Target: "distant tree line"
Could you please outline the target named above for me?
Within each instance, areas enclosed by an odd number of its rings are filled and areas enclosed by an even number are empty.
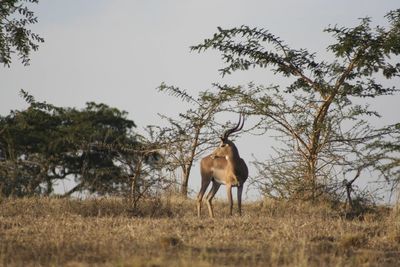
[[[89,102],[84,109],[66,108],[57,107],[43,102],[36,102],[34,97],[23,91],[22,95],[29,104],[27,109],[20,111],[12,111],[9,115],[0,117],[0,188],[2,196],[18,196],[49,195],[54,193],[54,184],[67,178],[73,178],[76,184],[66,195],[79,191],[85,191],[100,195],[109,194],[128,194],[137,188],[146,186],[144,180],[135,184],[136,188],[132,189],[133,180],[139,175],[146,176],[158,169],[159,154],[148,144],[146,139],[134,132],[136,126],[133,121],[126,118],[127,113],[103,104]]]

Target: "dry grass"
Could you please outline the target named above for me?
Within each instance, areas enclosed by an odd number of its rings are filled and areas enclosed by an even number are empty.
[[[400,214],[398,210],[381,209],[365,214],[362,219],[349,220],[344,218],[339,211],[325,204],[313,205],[305,203],[266,202],[252,203],[244,206],[244,216],[227,216],[227,206],[223,203],[216,203],[216,219],[209,219],[205,214],[200,221],[195,216],[195,201],[170,197],[162,200],[143,203],[140,213],[133,214],[123,200],[117,199],[74,200],[68,199],[36,198],[3,200],[0,204],[0,265],[7,266],[203,266],[400,266]]]

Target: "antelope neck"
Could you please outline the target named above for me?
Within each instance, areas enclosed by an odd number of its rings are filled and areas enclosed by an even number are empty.
[[[227,155],[226,158],[229,164],[234,165],[232,166],[236,165],[237,162],[239,162],[240,157],[238,153],[230,153],[230,155]]]

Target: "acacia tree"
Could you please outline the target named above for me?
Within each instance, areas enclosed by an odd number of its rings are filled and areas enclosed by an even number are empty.
[[[118,186],[118,192],[127,197],[130,202],[133,211],[136,211],[139,203],[145,197],[154,197],[160,190],[164,190],[170,186],[171,182],[167,179],[162,171],[163,167],[163,158],[160,153],[160,139],[150,131],[149,139],[141,135],[129,135],[125,139],[110,143],[101,142],[91,143],[90,148],[98,150],[107,155],[113,155],[112,158],[113,161],[121,171],[120,177],[121,181]],[[115,186],[116,184],[116,177],[111,178],[106,179]],[[106,190],[105,193],[112,193],[114,190]]]
[[[32,32],[29,28],[30,25],[37,23],[38,20],[33,11],[30,11],[29,4],[37,4],[39,0],[0,0],[0,62],[7,66],[9,66],[12,60],[12,54],[16,53],[19,58],[24,65],[29,65],[29,58],[31,51],[35,51],[39,48],[39,44],[44,42],[44,39],[37,34]]]
[[[98,194],[113,194],[126,195],[131,191],[132,179],[136,181],[135,192],[141,190],[147,183],[147,174],[143,171],[145,167],[152,170],[157,160],[156,153],[141,153],[151,144],[134,132],[135,125],[133,121],[126,118],[127,113],[103,104],[87,103],[86,108],[79,110],[72,108],[60,108],[44,102],[37,102],[35,98],[22,90],[22,95],[30,106],[25,110],[12,112],[7,116],[0,118],[0,194],[7,196],[22,196],[38,194],[44,194],[48,195],[53,192],[54,182],[71,177],[75,178],[76,185],[64,195],[67,196],[78,191],[85,191]],[[141,176],[132,178],[137,167],[140,166]]]
[[[158,127],[158,136],[160,137],[164,153],[166,167],[171,174],[175,175],[177,169],[180,176],[180,194],[186,197],[188,193],[188,185],[191,172],[194,163],[202,156],[204,152],[217,145],[218,139],[216,135],[222,131],[215,130],[222,127],[216,123],[215,118],[216,114],[222,110],[221,105],[226,100],[222,97],[214,97],[214,94],[209,92],[201,92],[197,98],[190,95],[185,91],[176,87],[163,84],[159,88],[159,92],[166,92],[189,103],[192,107],[184,113],[180,113],[177,118],[172,118],[162,115],[161,118],[167,121],[168,125],[164,127]]]
[[[391,194],[399,189],[400,179],[400,123],[395,123],[397,124],[390,125],[378,130],[376,133],[386,137],[378,140],[369,145],[369,148],[374,150],[375,154],[379,155],[379,161],[376,162],[377,168],[380,172],[385,181],[391,183],[391,189],[390,187]],[[398,197],[400,198],[400,194]]]
[[[345,167],[344,173],[372,166],[373,157],[370,152],[358,153],[364,143],[378,137],[365,120],[365,116],[378,115],[375,111],[370,111],[367,104],[363,106],[354,104],[354,100],[358,98],[364,99],[393,94],[396,88],[382,84],[382,79],[398,78],[400,73],[400,63],[393,62],[389,59],[400,54],[400,9],[387,13],[388,26],[371,28],[371,18],[363,18],[356,27],[328,27],[325,31],[333,35],[336,42],[327,48],[336,58],[331,62],[317,60],[316,54],[303,49],[294,49],[285,44],[282,40],[264,29],[242,26],[238,28],[226,29],[218,28],[217,34],[191,49],[199,52],[211,49],[220,50],[225,67],[220,70],[223,76],[239,70],[246,70],[252,67],[265,68],[288,79],[292,83],[283,90],[278,86],[267,87],[259,86],[237,87],[221,86],[223,90],[230,91],[239,103],[248,113],[260,116],[265,128],[274,129],[279,133],[286,151],[282,150],[272,162],[280,168],[270,168],[269,174],[275,175],[277,180],[284,178],[291,182],[284,184],[288,187],[293,180],[299,180],[303,186],[300,191],[309,192],[303,195],[315,198],[324,181],[332,182],[332,177],[337,177],[337,167]],[[293,177],[281,171],[289,169]]]
[[[65,142],[62,142],[62,136],[61,132],[57,130],[62,121],[60,116],[65,110],[46,103],[36,102],[33,96],[22,90],[21,94],[30,105],[26,110],[20,111],[13,111],[8,115],[4,117],[0,116],[0,194],[7,196],[23,196],[37,194],[44,194],[49,195],[53,190],[53,182],[58,179],[63,179],[72,172],[74,168],[57,168],[57,166],[62,166],[61,162],[67,154],[65,149],[69,146],[64,146]],[[63,160],[67,161],[68,157]]]

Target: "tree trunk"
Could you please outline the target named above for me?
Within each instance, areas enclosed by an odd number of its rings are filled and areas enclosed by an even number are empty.
[[[316,158],[317,155],[310,155],[311,158],[309,162],[309,166],[307,175],[306,188],[306,190],[309,192],[304,196],[307,198],[311,198],[311,199],[313,202],[316,198],[317,194],[316,189],[317,191],[317,182],[316,167],[317,163]],[[310,189],[311,191],[311,192],[309,191]]]
[[[188,193],[188,187],[189,173],[186,168],[182,173],[182,181],[181,188],[180,192],[182,196],[187,197]]]
[[[188,195],[188,182],[191,170],[196,153],[197,148],[199,143],[199,139],[201,128],[199,124],[195,129],[195,133],[193,141],[191,147],[190,156],[188,162],[183,168],[183,175],[182,179],[181,190],[180,191],[182,196],[186,198]]]
[[[136,164],[134,173],[131,179],[131,201],[133,210],[135,210],[137,209],[137,205],[140,197],[140,195],[138,191],[138,182],[140,178],[142,165],[142,158],[140,158],[138,162]]]

